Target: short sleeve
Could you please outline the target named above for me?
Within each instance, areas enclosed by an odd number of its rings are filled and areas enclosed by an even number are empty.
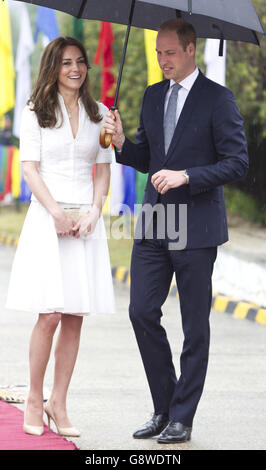
[[[96,157],[96,163],[111,163],[116,160],[115,159],[115,154],[112,145],[109,146],[109,147],[105,149],[100,146],[99,145],[99,150]],[[99,124],[101,129],[107,110],[109,109],[102,103],[98,103],[99,107],[100,114],[103,116],[103,120]]]
[[[37,117],[34,111],[31,111],[30,106],[28,105],[23,108],[21,117],[20,136],[20,161],[40,161],[41,153],[41,129],[38,123]]]

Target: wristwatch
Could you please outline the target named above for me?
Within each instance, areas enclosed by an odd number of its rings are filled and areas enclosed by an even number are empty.
[[[186,184],[189,184],[189,176],[186,169],[184,171],[184,175],[186,179]]]

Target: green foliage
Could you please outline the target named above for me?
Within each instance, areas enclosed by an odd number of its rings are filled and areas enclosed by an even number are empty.
[[[241,215],[241,219],[257,223],[263,226],[266,226],[266,203],[262,208],[255,199],[255,198],[237,189],[227,185],[224,189],[225,193],[227,213],[230,215]]]

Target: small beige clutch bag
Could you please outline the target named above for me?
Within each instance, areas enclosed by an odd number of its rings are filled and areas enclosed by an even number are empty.
[[[80,218],[88,213],[88,211],[84,210],[83,211],[79,209],[71,208],[64,208],[64,212],[67,214],[74,220],[75,224],[79,221]]]

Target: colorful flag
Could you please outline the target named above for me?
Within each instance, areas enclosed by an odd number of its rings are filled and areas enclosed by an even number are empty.
[[[45,47],[48,43],[54,39],[59,36],[59,31],[57,23],[56,14],[53,9],[40,6],[38,6],[36,25],[36,29],[34,39],[36,43],[38,40],[39,33],[43,33],[43,46]]]
[[[123,202],[124,196],[123,170],[123,165],[116,162],[115,157],[111,166],[111,178],[110,201],[110,215],[119,215],[121,211],[121,206]]]
[[[12,179],[12,167],[13,153],[14,147],[12,146],[8,146],[7,149],[7,158],[6,177],[4,189],[4,196],[11,195]]]
[[[219,56],[219,51],[220,39],[207,39],[205,43],[204,61],[206,65],[206,76],[210,79],[218,83],[223,86],[225,86],[226,80],[226,40],[224,43],[223,56]]]
[[[156,42],[157,32],[150,30],[144,30],[145,46],[146,57],[147,67],[147,85],[149,86],[162,80],[162,71],[158,64],[156,50]]]
[[[5,195],[6,183],[7,179],[8,159],[8,147],[6,146],[0,146],[0,200],[4,200]]]
[[[73,36],[78,40],[81,42],[83,42],[84,38],[83,24],[83,20],[74,17],[73,20]]]
[[[1,72],[0,85],[0,120],[3,126],[4,121],[2,116],[14,107],[15,98],[14,95],[14,81],[15,75],[13,59],[12,48],[12,42],[10,20],[8,7],[7,2],[1,0],[0,5],[0,68]]]
[[[4,148],[1,144],[0,147],[0,201],[2,198],[2,194],[4,191],[4,179],[5,177],[3,169],[4,153]]]
[[[162,80],[162,72],[158,64],[156,50],[156,42],[157,32],[150,30],[144,30],[145,48],[147,68],[147,87]],[[144,192],[147,181],[148,175],[143,173],[137,172],[136,179],[136,184],[137,200],[138,204],[141,204],[144,196]]]
[[[101,28],[99,36],[98,46],[96,52],[94,60],[94,64],[97,66],[102,58],[102,74],[101,97],[101,101],[109,108],[113,105],[115,93],[115,79],[112,71],[112,67],[114,66],[112,46],[114,39],[114,37],[111,24],[107,22],[101,22]]]
[[[20,124],[22,111],[31,94],[31,79],[30,56],[34,49],[34,44],[31,29],[29,16],[27,8],[25,4],[20,5],[21,10],[20,21],[20,30],[15,64],[17,75],[15,109],[14,114],[13,133],[18,139],[20,136]]]
[[[18,198],[20,194],[21,176],[21,165],[19,157],[19,149],[15,147],[13,151],[13,156],[11,174],[11,182],[12,194],[14,198]]]
[[[30,191],[29,187],[25,181],[23,172],[23,168],[21,165],[20,170],[21,168],[21,173],[20,190],[19,201],[23,203],[28,202],[30,201],[31,197],[31,189]]]
[[[107,22],[101,22],[101,28],[100,30],[98,44],[94,59],[94,64],[97,65],[102,61],[102,72],[101,95],[101,102],[105,104],[110,109],[114,102],[115,86],[115,79],[112,70],[114,64],[112,47],[114,39],[114,37],[111,24]],[[120,189],[123,181],[122,176],[122,166],[118,164],[114,160],[111,166],[111,182],[108,195],[103,212],[106,213],[110,212],[113,216],[119,214],[121,205],[123,200],[123,190]]]

